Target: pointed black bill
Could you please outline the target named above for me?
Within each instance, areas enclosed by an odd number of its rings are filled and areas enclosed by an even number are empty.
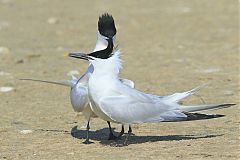
[[[93,60],[88,54],[80,53],[69,53],[68,57],[69,56],[70,57],[77,58],[85,60]]]
[[[69,53],[68,57],[69,56],[70,57],[77,58],[85,60],[93,60],[93,58],[106,59],[110,58],[112,56],[113,48],[113,42],[112,38],[107,39],[108,42],[108,47],[107,45],[106,49],[101,50],[93,52],[89,54],[79,53]]]

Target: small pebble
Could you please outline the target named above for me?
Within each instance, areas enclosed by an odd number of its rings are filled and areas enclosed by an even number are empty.
[[[13,89],[15,88],[6,86],[4,87],[0,87],[0,92],[9,92],[15,90]]]
[[[59,46],[55,49],[58,51],[64,51],[65,49],[61,46]]]
[[[66,153],[69,155],[74,155],[74,152],[68,152],[70,153]]]
[[[2,46],[0,46],[0,54],[8,54],[10,51],[10,49],[6,47]]]
[[[186,58],[182,58],[180,59],[175,59],[176,62],[183,63],[191,61],[190,60]]]
[[[224,95],[229,96],[235,95],[234,94],[234,92],[232,91],[226,91],[225,90]]]
[[[8,27],[9,25],[9,23],[4,21],[0,21],[0,30],[1,30]]]
[[[73,71],[69,71],[67,74],[68,76],[77,75],[80,73],[76,70],[71,70]]]
[[[11,3],[11,0],[1,0],[1,3],[6,4]]]
[[[200,69],[196,70],[197,72],[206,73],[212,73],[221,71],[221,69],[217,68],[209,68],[207,69]]]
[[[183,49],[185,47],[183,45],[179,45],[177,46],[179,49]]]
[[[20,133],[23,134],[28,134],[34,132],[31,130],[21,130]]]
[[[205,73],[209,73],[218,72],[221,70],[217,68],[210,68],[202,71]]]
[[[27,55],[28,60],[30,60],[34,58],[38,58],[42,56],[39,54],[29,54],[31,55]]]
[[[184,13],[188,13],[192,10],[191,9],[187,7],[183,7],[182,10]]]
[[[0,71],[0,76],[8,76],[12,74],[6,72]]]
[[[58,23],[58,19],[54,17],[49,17],[51,18],[48,18],[47,22],[50,24],[54,24]]]
[[[22,59],[18,60],[15,62],[18,64],[24,63],[24,60]]]

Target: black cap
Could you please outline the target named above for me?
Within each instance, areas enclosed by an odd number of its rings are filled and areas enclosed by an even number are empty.
[[[114,20],[111,14],[110,16],[108,13],[104,13],[103,15],[99,17],[98,25],[98,29],[101,35],[106,36],[104,37],[112,38],[116,33],[117,32],[115,26]]]

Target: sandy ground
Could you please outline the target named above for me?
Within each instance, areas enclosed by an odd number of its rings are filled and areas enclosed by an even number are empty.
[[[51,0],[0,0],[0,87],[13,87],[14,91],[0,92],[0,159],[155,159],[238,159],[240,150],[239,137],[239,72],[238,1],[221,0],[181,1],[162,1],[156,0],[150,1],[138,0],[130,1],[126,0],[120,1],[85,1],[71,0],[67,1]],[[69,88],[53,85],[19,81],[18,78],[36,78],[50,80],[62,80],[70,78],[68,73],[75,70],[79,72],[78,77],[84,72],[88,64],[82,61],[62,56],[65,52],[78,51],[90,52],[94,47],[98,16],[106,11],[113,14],[117,25],[119,46],[123,51],[124,68],[121,76],[135,81],[137,88],[143,91],[160,95],[164,95],[179,91],[184,91],[205,83],[211,83],[199,93],[207,103],[238,103],[232,108],[203,112],[208,113],[226,114],[224,118],[210,120],[190,122],[149,124],[133,125],[134,136],[130,137],[129,146],[119,148],[111,146],[112,142],[107,141],[108,132],[106,122],[99,119],[93,119],[91,123],[91,138],[94,143],[89,145],[82,144],[87,133],[81,127],[87,124],[83,116],[74,112],[69,101]],[[198,97],[194,96],[185,101],[185,103],[202,103]],[[119,131],[120,125],[112,125]]]

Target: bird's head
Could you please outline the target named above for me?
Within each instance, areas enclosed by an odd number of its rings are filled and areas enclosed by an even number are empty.
[[[94,71],[95,71],[97,67],[97,70],[111,71],[110,72],[114,70],[114,73],[116,70],[117,74],[121,68],[120,50],[115,50],[113,46],[113,42],[112,38],[107,38],[109,39],[106,39],[108,43],[107,47],[105,49],[93,52],[88,54],[82,53],[69,53],[69,57],[71,57],[86,60],[90,62],[94,67]]]
[[[110,58],[112,56],[113,48],[113,43],[112,38],[107,38],[109,39],[106,39],[108,43],[107,47],[105,49],[93,52],[88,54],[82,53],[69,53],[69,57],[79,58],[80,59],[87,60],[91,62],[93,62],[95,60],[99,60],[103,59],[102,60]]]

